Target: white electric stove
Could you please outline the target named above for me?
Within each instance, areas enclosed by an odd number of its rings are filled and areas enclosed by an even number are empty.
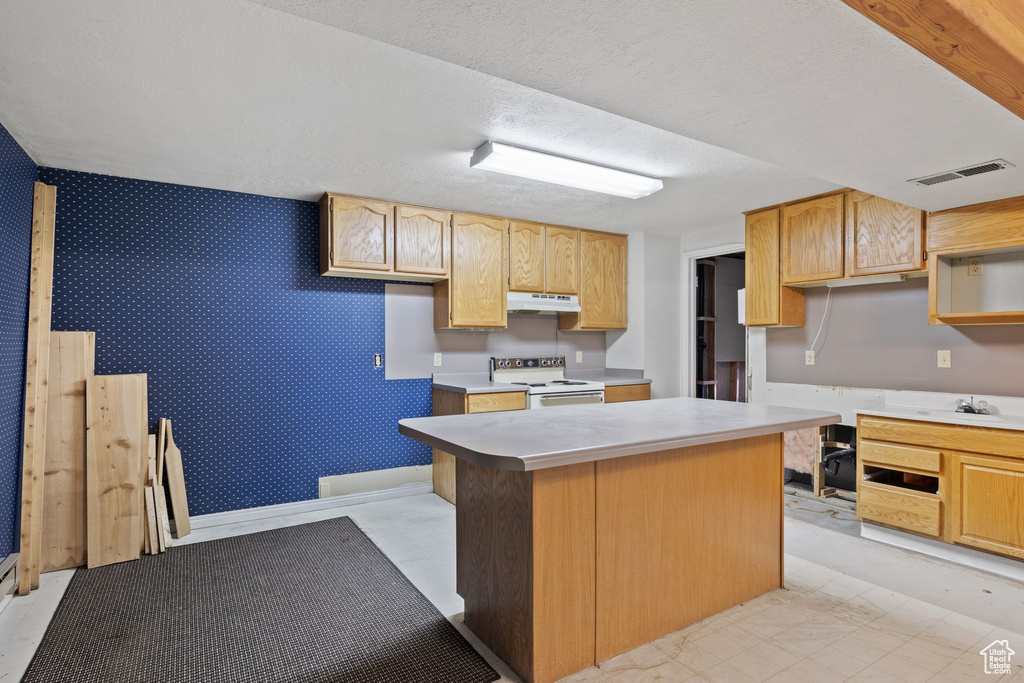
[[[495,382],[527,387],[527,408],[531,409],[595,403],[604,403],[604,384],[600,382],[566,379],[564,375],[565,356],[529,358],[492,358],[490,371],[491,381]]]

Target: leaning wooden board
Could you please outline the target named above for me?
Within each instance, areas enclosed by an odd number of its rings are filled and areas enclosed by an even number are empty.
[[[94,373],[95,332],[51,332],[48,389],[46,456],[42,513],[42,543],[39,570],[44,573],[84,565],[86,547],[85,514],[85,452],[86,382]]]
[[[34,196],[27,338],[25,394],[23,429],[22,483],[20,547],[17,593],[23,596],[39,585],[39,575],[45,459],[45,436],[52,288],[56,187],[36,182]]]
[[[177,539],[190,534],[190,523],[181,454],[180,450],[174,442],[172,428],[170,420],[166,420],[166,435],[167,443],[164,455],[167,477],[166,484],[170,495]]]
[[[145,523],[144,482],[148,452],[147,378],[145,374],[127,375],[97,375],[87,381],[86,507],[87,511],[87,563],[90,568],[138,558],[144,543],[143,528]]]

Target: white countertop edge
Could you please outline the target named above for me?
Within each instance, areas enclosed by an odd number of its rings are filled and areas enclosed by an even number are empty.
[[[841,414],[833,414],[823,417],[724,431],[707,433],[675,439],[593,448],[527,457],[513,456],[477,452],[406,426],[399,420],[399,433],[478,465],[495,469],[515,471],[529,471],[635,455],[761,436],[829,425],[841,422]]]
[[[961,415],[952,412],[948,415],[921,414],[929,408],[909,406],[888,406],[883,409],[857,409],[853,412],[859,415],[898,419],[903,419],[940,424],[953,424],[957,425],[1016,431],[1024,431],[1024,419],[1015,417],[1008,419],[988,419],[984,416],[976,416],[968,414]]]

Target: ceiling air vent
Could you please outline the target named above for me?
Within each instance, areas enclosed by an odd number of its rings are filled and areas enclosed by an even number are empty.
[[[1002,159],[998,159],[992,161],[930,176],[913,179],[907,182],[914,183],[925,186],[929,186],[991,172],[1014,167],[1014,165]]]

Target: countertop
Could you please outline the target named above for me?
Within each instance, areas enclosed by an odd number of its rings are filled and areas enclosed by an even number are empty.
[[[534,410],[413,418],[399,420],[399,433],[481,465],[498,469],[526,471],[764,435],[837,423],[841,421],[841,415],[824,411],[687,398],[560,407],[556,410]]]
[[[861,409],[854,411],[859,415],[883,417],[947,424],[951,424],[1024,431],[1024,416],[1010,415],[982,415],[957,413],[951,410],[936,410],[918,407],[887,406],[883,409]]]
[[[489,373],[434,373],[432,380],[433,388],[460,393],[496,393],[516,391],[526,391],[527,387],[490,381]],[[566,378],[601,382],[608,386],[618,386],[638,384],[651,384],[652,380],[644,378],[641,371],[608,368],[593,370],[566,370],[565,374]]]

